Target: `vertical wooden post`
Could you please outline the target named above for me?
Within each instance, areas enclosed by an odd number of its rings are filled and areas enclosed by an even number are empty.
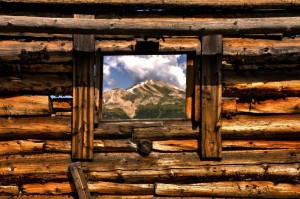
[[[222,158],[221,128],[221,99],[222,95],[221,72],[221,65],[223,49],[222,40],[222,35],[212,35],[210,36],[203,36],[201,41],[202,51],[202,81],[201,104],[201,113],[202,111],[201,120],[201,152],[202,158]]]
[[[94,115],[94,75],[95,53],[95,40],[93,35],[73,35],[73,103],[72,126],[72,159],[93,159],[93,147]],[[88,15],[74,15],[75,18],[94,18],[94,16]]]
[[[100,51],[99,50],[96,54],[96,60],[95,58],[96,63],[95,78],[95,110],[94,123],[97,124],[98,124],[99,120],[103,119],[102,118],[102,104],[103,86],[103,57]]]
[[[199,126],[200,126],[201,110],[201,104],[200,100],[201,86],[200,80],[201,72],[201,65],[200,61],[201,59],[201,55],[197,54],[196,53],[195,59],[195,63],[194,80],[194,84],[193,107],[194,105],[193,111],[194,109],[193,116],[193,127],[196,128]]]
[[[190,55],[192,54],[187,54],[187,60],[186,77],[186,119],[192,119],[193,105],[194,84],[194,56]]]

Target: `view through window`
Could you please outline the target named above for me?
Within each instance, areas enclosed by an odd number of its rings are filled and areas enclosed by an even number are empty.
[[[158,118],[185,118],[185,103],[186,81],[186,54],[177,54],[175,55],[133,55],[111,56],[103,56],[103,104],[102,109],[103,119],[135,119]]]

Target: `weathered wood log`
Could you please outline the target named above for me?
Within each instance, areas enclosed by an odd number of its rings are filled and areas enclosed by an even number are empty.
[[[286,116],[282,115],[274,116],[242,116],[234,117],[231,119],[222,119],[222,139],[270,139],[268,138],[277,139],[292,139],[298,137],[300,127],[298,123],[299,123],[300,115]],[[190,125],[182,125],[180,126],[167,126],[159,128],[150,127],[148,128],[134,128],[133,137],[134,140],[146,139],[151,140],[157,140],[180,139],[197,139],[200,130],[193,130]],[[104,131],[101,136],[105,135]],[[119,134],[115,133],[116,137]]]
[[[19,95],[23,94],[36,95],[70,95],[72,92],[72,82],[70,77],[63,75],[22,75],[21,77],[17,76],[13,77],[14,76],[6,77],[0,77],[1,89],[0,87],[1,96],[6,95]]]
[[[300,89],[299,70],[294,71],[286,72],[259,72],[252,74],[250,72],[246,72],[241,74],[237,74],[234,72],[226,71],[228,72],[223,72],[223,97],[239,97],[239,99],[247,102],[252,101],[252,99],[256,100],[275,99],[289,97],[300,97]]]
[[[218,165],[241,164],[266,164],[271,163],[278,164],[283,163],[285,164],[299,162],[300,154],[300,149],[279,149],[277,150],[256,150],[224,151],[222,161],[201,161],[197,153],[196,152],[176,153],[157,153],[153,152],[148,156],[146,158],[136,153],[108,153],[104,154],[100,153],[95,154],[94,161],[90,164],[84,164],[89,171],[105,171],[115,169],[119,169],[124,170],[132,168],[137,168],[140,170],[145,169],[162,168],[160,167],[169,168],[175,168],[179,169],[181,168],[188,169],[197,168],[204,165]],[[126,163],[125,165],[124,160]]]
[[[138,195],[134,196],[130,195],[97,195],[92,197],[95,199],[185,199],[182,197],[166,197],[150,195]],[[76,199],[78,198],[72,195],[23,195],[21,196],[0,196],[0,199]],[[189,197],[189,199],[211,199],[211,197]],[[219,199],[227,199],[229,198],[224,198],[216,197]]]
[[[47,182],[49,183],[42,184],[38,183],[26,184],[22,185],[23,190],[24,194],[47,194],[56,195],[72,193],[72,192],[76,192],[76,187],[75,189],[74,185],[68,182],[55,183],[53,182]]]
[[[51,63],[52,62],[68,62],[72,61],[72,55],[71,57],[72,47],[71,42],[62,40],[63,41],[55,41],[47,42],[43,41],[37,42],[38,41],[31,42],[27,42],[13,41],[10,40],[6,41],[0,41],[0,54],[1,60],[6,61],[13,61],[28,62],[28,61],[32,63],[43,62]]]
[[[300,147],[300,141],[279,141],[259,140],[223,140],[222,142],[222,146],[223,150],[232,150],[249,149],[253,150],[254,149],[299,149]],[[164,141],[153,141],[153,150],[158,151],[164,152],[168,152],[193,151],[197,151],[198,149],[198,140],[168,140]]]
[[[72,71],[72,67],[71,65],[67,63],[55,64],[38,64],[20,63],[17,59],[13,60],[18,62],[19,63],[10,63],[2,61],[0,68],[1,76],[4,76],[13,74],[17,74],[21,75],[29,73],[71,73]],[[30,53],[35,54],[35,51]],[[0,55],[1,59],[3,58]]]
[[[0,118],[0,138],[3,140],[29,139],[47,139],[45,138],[54,139],[70,139],[71,131],[71,123],[70,118],[56,117],[39,117],[17,118],[10,117],[8,118]]]
[[[6,116],[25,115],[23,116],[32,115],[51,115],[50,103],[49,98],[48,96],[17,96],[19,97],[14,97],[0,98],[0,115],[2,116]]]
[[[259,114],[289,114],[300,113],[300,98],[298,97],[290,97],[283,99],[271,100],[257,101],[253,100],[252,102],[246,103],[239,103],[235,100],[237,99],[230,100],[226,100],[222,102],[222,114],[235,114],[239,113],[244,114],[252,113]]]
[[[157,195],[180,196],[196,196],[219,197],[240,197],[279,198],[299,198],[300,194],[300,184],[287,184],[281,183],[274,185],[274,182],[268,182],[264,181],[260,182],[249,182],[241,181],[239,182],[221,182],[207,183],[187,184],[183,185],[173,184],[165,184],[157,183],[155,188],[155,192]]]
[[[57,62],[68,62],[72,61],[72,42],[65,40],[61,41],[25,42],[19,41],[5,40],[0,42],[0,55],[1,59],[5,64],[0,67],[0,71],[5,70],[9,72],[34,72],[72,72],[72,67],[66,64],[62,65],[52,64],[45,65],[39,64],[15,65],[6,62],[11,61],[19,61],[22,63],[30,63],[42,61],[46,63]],[[224,45],[223,52],[225,56],[230,57],[234,56],[241,60],[248,56],[255,60],[257,59],[252,56],[266,55],[272,55],[273,62],[268,62],[269,65],[275,61],[277,55],[292,55],[297,58],[299,54],[299,42],[300,38],[296,37],[297,38],[284,38],[281,40],[277,40],[241,38],[223,38]],[[201,44],[198,38],[187,38],[165,38],[164,42],[160,42],[159,51],[162,52],[181,52],[194,51],[199,53],[201,49]],[[134,38],[130,40],[106,40],[96,41],[95,46],[95,50],[101,50],[101,52],[134,52],[136,41]],[[255,67],[259,66],[259,62],[257,61],[251,66]],[[293,62],[297,63],[297,59]]]
[[[145,195],[154,194],[154,185],[152,184],[125,184],[106,182],[95,182],[93,183],[89,183],[88,186],[91,192],[103,194],[119,194],[138,195]]]
[[[52,107],[55,112],[70,112],[72,109],[72,98],[54,98],[50,101],[52,101]]]
[[[6,141],[0,142],[0,155],[7,155],[18,154],[35,153],[39,153],[43,152],[44,147],[45,143],[44,141],[32,140],[33,141],[27,140],[16,140],[14,141]]]
[[[299,134],[300,125],[299,123],[300,115],[286,116],[281,115],[279,116],[262,116],[258,117],[252,116],[240,116],[235,118],[231,120],[222,120],[222,139],[282,139],[292,139],[298,137],[297,134]]]
[[[123,184],[107,182],[95,182],[93,183],[88,183],[88,185],[90,192],[98,193],[103,194],[116,194],[145,195],[154,194],[154,185],[152,184]],[[74,185],[68,182],[64,182],[60,183],[49,182],[49,183],[42,184],[36,183],[30,184],[26,184],[22,185],[23,189],[24,194],[51,194],[55,195],[66,194],[74,192],[76,192]]]
[[[154,18],[132,19],[84,19],[62,18],[36,17],[18,16],[0,16],[0,26],[3,32],[15,32],[56,33],[89,34],[135,35],[138,31],[140,35],[152,35],[156,36],[167,35],[189,35],[193,36],[198,35],[221,34],[266,33],[298,33],[300,30],[299,17],[284,17],[254,18],[212,19],[191,18],[177,19],[158,19]]]
[[[121,140],[94,140],[94,149],[95,151],[106,152],[111,152],[116,151],[120,152],[137,151],[137,145],[128,139],[123,139]],[[59,141],[47,140],[45,143],[45,151],[53,153],[53,152],[58,153],[69,153],[71,149],[71,142],[69,141]]]
[[[85,0],[79,0],[75,2],[70,0],[58,0],[54,2],[46,0],[3,0],[3,2],[12,4],[17,3],[24,3],[29,5],[33,4],[37,4],[41,6],[45,7],[53,5],[59,6],[67,5],[71,7],[76,6],[78,12],[86,6],[93,7],[95,6],[102,9],[104,8],[119,7],[117,6],[124,7],[130,6],[135,7],[157,7],[161,8],[180,7],[200,7],[227,8],[282,8],[296,8],[300,6],[300,3],[297,1],[288,0],[283,2],[279,0],[269,0],[271,1],[263,0],[255,0],[250,2],[245,0],[236,1],[232,0],[225,1],[227,0],[214,1],[204,0],[206,1],[197,0],[189,1],[189,2],[177,0],[168,0],[164,1],[154,0],[156,1],[148,0],[138,0],[134,1],[118,0],[106,0],[102,1],[92,0],[87,1]]]
[[[13,185],[9,185],[5,186],[4,185],[0,185],[0,193],[3,194],[11,195],[15,195],[19,194],[19,190],[20,191],[18,186],[14,185],[13,187]]]
[[[136,183],[155,182],[172,182],[176,183],[179,182],[183,184],[185,183],[198,182],[229,181],[238,180],[270,180],[280,182],[285,182],[292,183],[297,182],[297,177],[300,173],[297,169],[299,166],[298,162],[295,164],[274,164],[252,165],[236,165],[200,166],[197,168],[190,169],[164,168],[159,167],[151,169],[143,170],[145,169],[129,170],[103,171],[93,172],[88,172],[89,179],[97,181],[100,180],[117,181],[121,179],[126,182]]]

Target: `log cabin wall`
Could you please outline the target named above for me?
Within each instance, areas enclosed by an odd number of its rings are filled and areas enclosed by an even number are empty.
[[[222,79],[222,160],[201,160],[198,149],[199,129],[193,129],[191,122],[183,119],[163,121],[154,120],[134,121],[100,121],[94,131],[94,157],[92,161],[81,162],[93,198],[175,198],[300,198],[300,64],[300,38],[294,34],[243,35],[224,35],[223,42]],[[72,163],[71,150],[71,123],[72,99],[51,99],[50,95],[72,95],[72,55],[73,43],[71,35],[63,34],[11,33],[0,33],[0,199],[24,199],[47,198],[56,199],[77,198],[75,186],[68,167]],[[95,49],[102,52],[115,53],[134,53],[136,41],[141,37],[118,35],[96,35]],[[201,43],[198,37],[173,36],[159,39],[159,52],[201,52]],[[51,13],[25,13],[32,16],[71,17],[70,13],[59,14]],[[14,15],[23,15],[9,6],[10,1],[6,0],[0,6],[11,9]],[[151,148],[143,148],[145,140],[150,141]],[[292,11],[280,15],[299,16]],[[274,6],[283,6],[279,1],[274,1]],[[294,1],[295,10],[300,4]],[[286,1],[284,8],[289,8]],[[174,15],[173,10],[168,15]]]

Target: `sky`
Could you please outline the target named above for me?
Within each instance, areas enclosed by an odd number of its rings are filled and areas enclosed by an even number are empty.
[[[112,56],[104,56],[103,73],[103,90],[106,91],[115,88],[121,88],[126,89],[130,87],[134,84],[143,80],[152,78],[153,79],[162,80],[182,88],[185,88],[186,82],[186,57],[185,53],[180,55],[134,55]]]

